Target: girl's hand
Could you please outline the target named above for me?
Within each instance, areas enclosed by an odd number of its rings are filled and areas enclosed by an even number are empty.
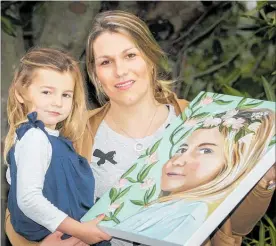
[[[89,246],[89,245],[83,242],[76,238],[72,237],[68,239],[62,240],[61,238],[63,234],[62,232],[56,231],[45,238],[40,244],[40,246]]]
[[[109,241],[111,238],[112,237],[102,231],[97,227],[97,224],[103,219],[105,215],[104,214],[99,216],[98,217],[91,221],[82,223],[83,228],[83,232],[81,236],[82,240],[87,243],[92,244],[94,244],[105,240]]]

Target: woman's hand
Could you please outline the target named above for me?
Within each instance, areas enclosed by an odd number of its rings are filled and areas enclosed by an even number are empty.
[[[61,238],[63,234],[62,232],[56,231],[45,238],[40,244],[40,246],[89,246],[89,245],[83,242],[76,238],[72,237],[68,239],[62,240]]]
[[[259,182],[259,184],[262,188],[267,189],[273,189],[275,188],[276,180],[276,164],[274,164],[267,172]]]

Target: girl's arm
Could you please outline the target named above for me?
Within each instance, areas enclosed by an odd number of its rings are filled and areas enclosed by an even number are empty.
[[[25,215],[37,223],[43,226],[52,232],[57,230],[78,238],[87,243],[96,243],[103,240],[110,240],[109,236],[98,229],[96,225],[102,218],[97,219],[91,222],[85,223],[81,223],[71,218],[66,214],[60,210],[44,197],[42,193],[46,173],[50,163],[52,154],[51,144],[43,131],[33,128],[28,131],[16,145],[15,155],[17,167],[17,202],[19,207]]]

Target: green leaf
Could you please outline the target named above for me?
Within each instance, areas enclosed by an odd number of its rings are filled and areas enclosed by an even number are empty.
[[[3,16],[1,16],[1,27],[2,27],[4,32],[5,32],[9,35],[15,37],[16,37],[16,33],[15,28],[10,19],[7,18]]]
[[[159,146],[160,142],[161,142],[162,138],[156,142],[151,149],[149,153],[151,155],[156,151]]]
[[[140,200],[130,200],[130,203],[131,201],[134,205],[143,206],[144,206],[144,202]]]
[[[261,10],[262,8],[268,4],[268,1],[257,1],[257,8],[256,6],[257,10]]]
[[[139,156],[138,159],[141,159],[147,156],[147,154],[143,154]]]
[[[152,189],[147,198],[148,201],[150,201],[150,199],[154,196],[156,189],[156,184],[155,184]]]
[[[244,104],[246,102],[247,98],[245,96],[239,103],[237,106],[237,108],[238,108]]]
[[[116,200],[117,200],[126,194],[131,188],[131,186],[128,187],[121,192],[119,194],[116,198]]]
[[[151,164],[141,173],[139,181],[142,182],[143,182],[143,181],[147,176],[149,172],[154,165],[155,164]]]
[[[264,217],[265,219],[275,232],[276,232],[276,228],[275,228],[274,224],[270,218],[265,214]]]
[[[276,231],[272,229],[274,228],[270,227],[269,228],[269,233],[271,241],[271,246],[276,246]]]
[[[276,71],[275,71],[270,75],[276,75]]]
[[[223,86],[222,90],[224,94],[227,94],[235,96],[244,97],[245,95],[245,94],[239,91],[238,90],[226,85],[223,85]]]
[[[215,100],[214,102],[220,105],[227,105],[233,102],[234,101],[229,101],[219,100]]]
[[[112,204],[115,200],[117,195],[117,190],[114,188],[112,188],[109,193],[109,197],[111,201]]]
[[[269,83],[266,79],[266,78],[262,76],[262,80],[263,84],[267,99],[270,101],[275,101],[275,94],[273,89]]]
[[[130,177],[126,177],[125,180],[126,178],[129,182],[133,183],[137,183],[137,181]]]
[[[257,245],[261,246],[264,246],[265,244],[265,230],[263,222],[261,220],[260,224],[259,235],[259,244]]]
[[[181,117],[182,121],[186,121],[187,117],[185,113],[185,109],[181,114]]]
[[[200,113],[198,114],[193,116],[192,118],[199,118],[197,119],[203,118],[208,115],[210,114],[207,112],[202,112],[204,113]]]
[[[247,109],[254,108],[262,104],[264,102],[260,101],[262,102],[247,104],[243,105],[238,109]]]
[[[148,196],[149,191],[148,189],[144,195],[144,203],[145,205],[148,204],[148,200],[147,196]]]
[[[124,202],[120,204],[120,205],[115,211],[113,216],[117,216],[119,212],[120,212],[124,205]]]
[[[243,131],[241,130],[236,134],[234,139],[235,143],[242,137],[243,137]]]
[[[121,178],[125,178],[127,176],[136,168],[137,164],[136,162],[132,167],[127,170],[121,177]]]

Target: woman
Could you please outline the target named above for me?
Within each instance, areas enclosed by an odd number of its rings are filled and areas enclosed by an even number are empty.
[[[212,119],[212,123],[209,118],[199,120],[192,130],[192,134],[186,139],[179,144],[172,145],[175,155],[164,164],[162,168],[161,183],[161,193],[158,199],[131,216],[114,226],[122,230],[137,233],[148,237],[161,239],[167,242],[181,244],[185,243],[213,211],[236,186],[253,167],[256,163],[266,151],[271,139],[275,133],[275,116],[273,112],[267,109],[248,110],[231,110],[232,114],[227,118],[228,112],[221,113],[217,115],[211,115]],[[233,129],[232,124],[226,125],[234,119],[238,119],[243,123]],[[186,134],[185,123],[184,128],[177,133],[179,139]],[[241,131],[250,132],[245,135],[238,135]],[[251,118],[255,114],[261,116],[257,119]],[[176,137],[172,133],[171,137]]]
[[[96,89],[99,100],[104,106],[88,112],[88,116],[86,132],[82,136],[75,144],[76,149],[91,162],[95,178],[96,186],[95,195],[99,197],[118,180],[120,176],[124,173],[140,154],[142,150],[151,145],[155,140],[159,139],[167,125],[178,115],[182,112],[189,102],[180,100],[168,89],[169,83],[160,79],[166,64],[165,56],[143,21],[131,14],[120,11],[102,12],[96,17],[90,34],[87,43],[86,53],[88,74]],[[234,245],[235,240],[241,241],[241,236],[248,233],[262,216],[266,210],[272,197],[273,191],[266,191],[267,183],[273,178],[269,175],[263,179],[262,185],[257,185],[223,227],[223,231],[219,229],[212,239],[218,245]],[[6,231],[13,245],[30,245],[30,242],[24,241],[15,234],[9,222],[9,216],[7,212],[6,223]],[[52,237],[45,239],[41,245],[61,245],[56,234]],[[113,241],[113,245],[125,245],[120,242]],[[252,208],[251,213],[248,213],[248,207]]]

